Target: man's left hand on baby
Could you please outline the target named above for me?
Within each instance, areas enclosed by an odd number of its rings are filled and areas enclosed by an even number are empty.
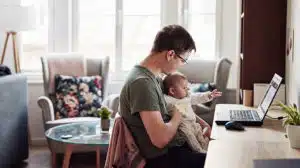
[[[221,92],[216,89],[214,89],[210,94],[211,99],[212,98],[216,98],[222,96],[222,92]]]
[[[203,131],[203,136],[204,136],[210,139],[211,133],[212,130],[210,126],[209,125],[205,127],[204,127],[202,131]]]

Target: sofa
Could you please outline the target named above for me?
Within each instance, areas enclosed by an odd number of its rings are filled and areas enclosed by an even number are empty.
[[[12,74],[14,75],[1,76],[0,79],[0,168],[6,168],[10,167],[14,164],[17,164],[28,158],[29,151],[28,134],[28,114],[27,107],[28,103],[27,90],[27,79],[25,75],[19,74]]]

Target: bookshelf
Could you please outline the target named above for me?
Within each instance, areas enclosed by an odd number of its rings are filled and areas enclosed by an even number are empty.
[[[240,12],[239,16],[240,20],[240,33],[239,37],[240,43],[238,61],[239,68],[238,72],[239,80],[237,93],[238,97],[238,103],[242,103],[245,98],[243,93],[253,91],[253,83],[269,83],[275,72],[276,73],[285,78],[285,57],[286,35],[287,0],[240,0]]]

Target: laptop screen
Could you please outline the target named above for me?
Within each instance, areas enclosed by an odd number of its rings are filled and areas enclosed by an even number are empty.
[[[279,75],[275,74],[272,79],[268,88],[262,100],[260,106],[259,104],[259,108],[261,108],[261,109],[265,114],[268,110],[268,109],[272,103],[280,86],[282,79]]]

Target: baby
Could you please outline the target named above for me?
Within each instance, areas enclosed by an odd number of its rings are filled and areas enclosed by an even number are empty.
[[[179,73],[172,73],[174,74],[167,75],[164,79],[163,83],[164,87],[165,99],[168,105],[168,110],[171,112],[173,108],[177,108],[180,113],[182,113],[182,120],[179,126],[179,131],[186,141],[194,151],[204,153],[207,151],[211,129],[209,125],[202,119],[195,114],[192,108],[192,105],[197,104],[208,102],[222,95],[222,92],[215,90],[211,91],[213,92],[197,93],[189,94],[188,82],[185,76]]]

